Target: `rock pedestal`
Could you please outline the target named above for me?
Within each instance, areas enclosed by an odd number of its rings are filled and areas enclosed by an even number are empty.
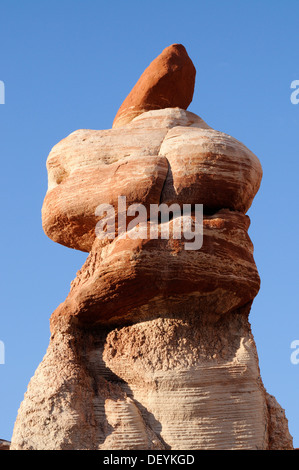
[[[87,260],[72,283],[69,295],[51,316],[51,340],[45,356],[30,382],[15,423],[11,449],[159,450],[234,449],[293,449],[285,412],[265,389],[260,375],[257,352],[248,317],[252,303],[259,290],[260,281],[253,255],[253,248],[248,232],[250,221],[246,214],[261,184],[262,170],[259,159],[237,139],[213,129],[198,116],[186,110],[193,96],[195,69],[183,46],[173,45],[166,49],[146,70],[117,113],[112,130],[78,130],[53,147],[47,161],[49,184],[42,211],[43,229],[51,239],[66,246],[88,252]],[[198,205],[203,208],[200,244],[192,244],[188,232],[177,232],[188,222],[196,239]],[[150,213],[154,204],[163,210],[154,225]],[[136,225],[136,213],[147,215]],[[126,197],[120,213],[119,196]],[[171,216],[165,221],[165,210],[171,208]],[[114,237],[108,235],[110,227],[114,227]],[[151,237],[153,225],[157,237]],[[123,212],[127,217],[123,224]]]

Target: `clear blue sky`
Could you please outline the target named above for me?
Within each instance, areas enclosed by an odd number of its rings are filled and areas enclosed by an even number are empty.
[[[295,446],[299,447],[299,366],[291,363],[291,342],[299,338],[298,293],[298,237],[299,105],[290,103],[291,81],[299,79],[298,24],[299,2],[295,0],[232,1],[228,0],[144,1],[55,0],[47,1],[0,0],[0,79],[5,83],[6,103],[0,107],[1,207],[1,306],[0,339],[5,345],[5,364],[0,366],[0,438],[10,440],[17,411],[29,381],[45,353],[49,340],[49,316],[68,294],[70,283],[86,258],[85,254],[55,244],[44,235],[41,224],[41,208],[47,187],[46,158],[52,147],[74,130],[82,128],[101,129],[109,128],[120,105],[145,68],[164,48],[173,43],[184,44],[198,71],[194,98],[189,110],[199,115],[214,128],[232,135],[250,148],[260,159],[264,172],[261,188],[249,213],[251,220],[250,235],[255,247],[255,259],[262,280],[261,289],[253,304],[250,319],[259,354],[261,373],[266,389],[275,396],[286,412]]]

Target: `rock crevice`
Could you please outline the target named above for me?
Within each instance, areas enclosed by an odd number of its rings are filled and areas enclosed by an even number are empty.
[[[253,246],[248,234],[250,220],[247,213],[261,184],[262,168],[259,159],[239,141],[210,127],[197,115],[186,110],[193,96],[195,69],[183,45],[173,45],[163,51],[144,73],[117,113],[111,130],[77,130],[54,146],[47,159],[49,182],[42,210],[42,224],[45,232],[54,242],[89,253],[85,263],[73,281],[68,297],[53,313],[50,320],[51,337],[48,350],[30,382],[19,410],[12,438],[11,449],[96,450],[170,449],[179,450],[213,449],[292,449],[292,440],[284,410],[265,389],[260,373],[257,352],[249,321],[250,308],[260,288],[260,280],[253,254]],[[162,215],[153,223],[150,211],[153,205],[177,208],[166,221]],[[146,210],[146,218],[134,227],[135,212],[128,211],[133,204]],[[203,205],[201,243],[194,245],[198,224],[197,205]],[[125,196],[126,202],[122,210],[128,216],[124,224],[121,217],[113,218],[119,207],[119,196]],[[194,235],[194,241],[190,240],[190,232],[177,233],[186,222]],[[114,236],[108,238],[102,221],[115,230]],[[187,205],[191,213],[183,213]]]

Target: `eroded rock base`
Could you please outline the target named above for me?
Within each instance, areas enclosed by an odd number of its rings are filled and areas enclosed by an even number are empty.
[[[84,328],[66,323],[53,332],[47,352],[30,383],[20,408],[13,435],[11,449],[106,450],[137,450],[170,449],[179,450],[214,449],[292,449],[292,442],[284,412],[273,397],[267,394],[261,380],[255,344],[248,319],[250,304],[240,310],[222,316],[188,311],[151,318],[126,326]]]

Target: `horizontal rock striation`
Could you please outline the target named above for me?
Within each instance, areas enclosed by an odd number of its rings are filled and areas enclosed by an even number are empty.
[[[157,109],[172,108],[178,107],[186,110],[192,100],[194,90],[196,70],[183,45],[179,44],[173,44],[165,49],[149,66],[144,72],[132,90],[126,98],[117,113],[113,123],[113,128],[119,127],[129,123],[133,119],[144,112]]]
[[[237,450],[242,449],[292,449],[292,442],[284,412],[274,399],[267,394],[261,380],[256,349],[248,318],[250,308],[249,304],[238,310],[222,316],[206,315],[188,309],[173,313],[170,309],[159,317],[151,318],[130,325],[110,328],[94,327],[78,328],[62,316],[53,334],[46,354],[29,385],[16,422],[13,439],[13,449],[44,450],[143,450],[170,449],[174,450],[219,449]]]
[[[10,442],[5,440],[0,439],[0,450],[9,450],[10,448]]]
[[[252,204],[253,199],[259,188],[262,176],[262,171],[260,163],[256,156],[241,143],[230,136],[210,128],[177,126],[171,129],[167,134],[160,148],[160,154],[167,158],[170,168],[163,190],[162,202],[169,204],[177,203],[184,204],[200,201],[207,210],[217,211],[222,208],[227,208],[231,210],[246,213]]]
[[[253,247],[248,235],[249,217],[240,213],[223,210],[212,216],[205,216],[203,223],[203,244],[200,250],[186,250],[184,246],[189,241],[173,238],[173,225],[183,218],[179,216],[167,223],[158,225],[160,231],[165,225],[169,225],[169,239],[145,239],[117,238],[101,248],[101,242],[96,240],[89,256],[73,283],[68,298],[53,314],[51,318],[52,325],[57,321],[57,317],[69,315],[77,317],[81,324],[93,324],[122,323],[133,319],[137,321],[148,311],[159,315],[170,308],[180,311],[182,303],[190,308],[205,311],[212,307],[214,314],[220,315],[234,310],[252,300],[259,291],[260,281],[253,257]]]
[[[69,247],[89,252],[96,237],[94,228],[99,220],[95,213],[97,206],[104,203],[113,205],[117,211],[118,195],[126,196],[127,205],[142,204],[149,208],[150,204],[193,204],[200,203],[204,205],[204,210],[215,212],[223,208],[246,213],[261,183],[262,173],[261,165],[256,156],[237,140],[223,133],[214,131],[201,119],[192,113],[178,109],[167,108],[162,110],[145,113],[135,119],[126,127],[104,131],[79,130],[73,133],[54,147],[48,156],[47,163],[49,184],[42,210],[43,227],[46,234],[54,241]]]
[[[89,253],[85,263],[73,281],[68,297],[53,313],[50,320],[51,340],[46,353],[30,382],[15,423],[11,446],[12,450],[182,450],[293,449],[293,444],[284,410],[265,389],[260,374],[257,352],[249,321],[250,308],[260,288],[260,278],[254,261],[253,246],[248,234],[250,220],[247,213],[261,184],[262,168],[257,157],[239,141],[224,133],[214,130],[197,115],[186,110],[193,96],[195,69],[182,45],[174,45],[165,50],[146,70],[117,113],[112,130],[78,130],[59,142],[47,156],[48,188],[42,210],[42,224],[45,232],[54,242]]]

